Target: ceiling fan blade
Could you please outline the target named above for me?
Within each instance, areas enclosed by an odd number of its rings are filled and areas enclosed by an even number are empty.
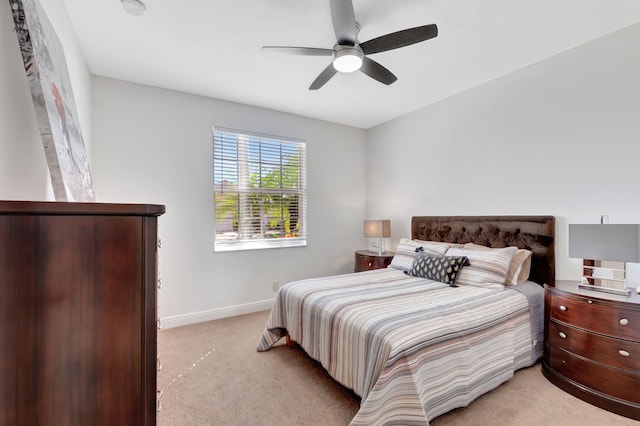
[[[309,88],[309,90],[315,90],[319,89],[331,79],[337,72],[331,62],[320,74],[313,82]]]
[[[382,52],[406,46],[417,43],[436,37],[438,34],[438,29],[436,24],[432,24],[423,26],[407,29],[381,36],[360,44],[365,55]]]
[[[374,79],[384,84],[389,85],[393,83],[397,80],[397,77],[387,69],[375,61],[370,59],[365,56],[363,59],[363,63],[361,69],[359,70]]]
[[[330,3],[332,21],[338,44],[354,45],[356,40],[356,27],[355,14],[352,2],[352,0],[331,0]]]
[[[296,55],[315,56],[333,56],[333,49],[313,48],[303,47],[281,46],[265,46],[261,48],[265,52],[280,53]]]

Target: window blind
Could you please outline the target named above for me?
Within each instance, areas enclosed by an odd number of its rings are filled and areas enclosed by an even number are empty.
[[[220,128],[214,128],[214,141],[213,159],[216,232],[215,249],[219,251],[296,246],[306,245],[306,144],[300,141],[273,136]]]

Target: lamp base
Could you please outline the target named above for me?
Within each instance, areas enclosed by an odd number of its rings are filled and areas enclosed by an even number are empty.
[[[587,284],[579,283],[578,286],[579,289],[591,290],[594,291],[607,293],[619,295],[628,296],[631,292],[631,290],[627,288],[622,289],[609,287],[597,286]]]
[[[370,253],[374,253],[380,256],[381,256],[384,251],[384,239],[380,237],[375,243],[371,241],[370,242],[369,247],[369,251]]]

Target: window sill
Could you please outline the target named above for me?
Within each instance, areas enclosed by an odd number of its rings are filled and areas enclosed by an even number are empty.
[[[246,241],[215,243],[214,251],[217,252],[243,251],[250,250],[257,250],[281,248],[300,247],[305,247],[307,244],[306,239],[302,238],[286,238],[284,239],[266,240]]]

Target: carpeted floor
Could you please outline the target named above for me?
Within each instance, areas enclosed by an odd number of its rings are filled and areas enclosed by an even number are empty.
[[[359,408],[359,398],[332,380],[324,370],[298,347],[288,348],[281,343],[267,352],[257,353],[256,346],[270,312],[266,311],[161,331],[159,337],[159,353],[163,367],[158,374],[158,388],[163,391],[158,422],[159,426],[268,425],[323,425],[347,425]],[[452,411],[431,421],[434,426],[451,425],[564,425],[639,425],[640,423],[595,407],[568,394],[553,385],[542,376],[540,364],[518,371],[513,379],[479,398],[469,406]]]

